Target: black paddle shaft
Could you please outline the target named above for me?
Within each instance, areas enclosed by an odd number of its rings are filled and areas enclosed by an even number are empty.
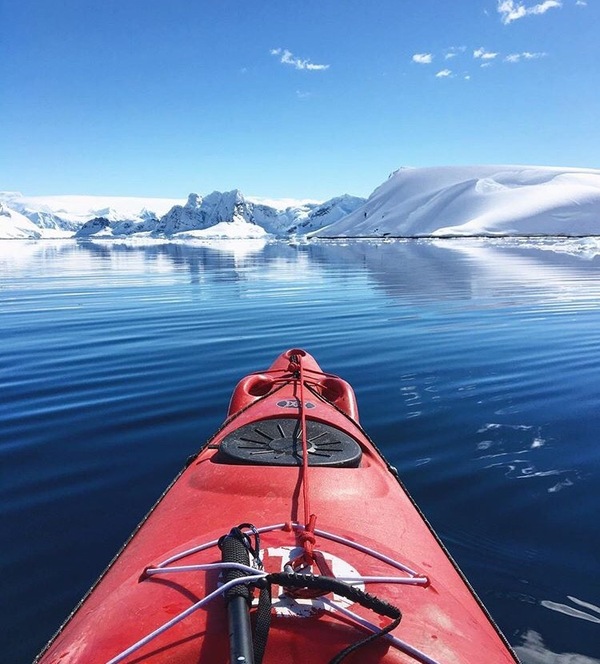
[[[254,664],[252,633],[250,621],[249,607],[251,600],[251,592],[247,585],[241,583],[225,592],[225,598],[228,611],[230,651],[230,664]],[[249,552],[242,540],[243,536],[239,529],[234,528],[230,533],[222,538],[219,544],[222,552],[222,561],[250,565]],[[246,576],[246,572],[234,569],[226,569],[222,575],[225,582]]]

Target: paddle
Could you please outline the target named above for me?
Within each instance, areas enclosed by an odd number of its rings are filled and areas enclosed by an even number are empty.
[[[253,645],[251,629],[249,607],[251,600],[250,588],[243,584],[238,584],[224,593],[228,612],[230,651],[230,664],[254,664]],[[228,535],[222,537],[219,543],[222,553],[222,561],[250,565],[249,553],[242,539],[244,537],[239,528],[233,528]],[[223,571],[223,578],[225,582],[246,576],[246,572],[240,570],[232,569]]]

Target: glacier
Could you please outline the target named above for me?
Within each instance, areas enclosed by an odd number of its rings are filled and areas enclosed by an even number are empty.
[[[315,233],[315,237],[445,237],[468,236],[577,236],[600,235],[600,170],[594,169],[524,166],[458,166],[454,167],[404,168],[397,170],[372,193],[365,205],[339,221]]]
[[[239,190],[224,192],[215,191],[205,196],[192,192],[185,202],[177,199],[94,196],[25,196],[17,192],[0,192],[0,238],[78,238],[126,238],[174,240],[304,238],[387,238],[481,236],[489,237],[556,236],[600,236],[600,170],[562,167],[485,165],[398,169],[366,199],[345,194],[326,201],[284,199],[280,200],[247,197]]]

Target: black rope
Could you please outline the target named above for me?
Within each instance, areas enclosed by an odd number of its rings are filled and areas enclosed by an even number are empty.
[[[264,587],[260,589],[258,606],[254,616],[254,633],[253,637],[254,659],[254,664],[261,664],[265,653],[271,621],[271,606],[272,602],[271,589],[271,584],[265,583]]]
[[[401,612],[398,608],[379,598],[364,591],[359,588],[338,580],[333,577],[305,574],[298,574],[282,572],[267,575],[266,579],[270,583],[278,584],[284,587],[305,588],[322,590],[343,596],[351,601],[393,620],[401,619]]]
[[[260,533],[252,523],[243,523],[238,526],[236,530],[240,532],[245,546],[255,562],[257,569],[262,570],[263,568],[263,564],[260,555]],[[243,532],[243,529],[247,529],[251,531],[254,536],[254,546],[252,546],[249,536]]]
[[[367,637],[352,644],[330,660],[329,664],[338,664],[346,657],[360,648],[389,633],[399,625],[401,618],[399,617],[392,622],[380,631],[371,634]]]
[[[343,596],[353,602],[391,619],[393,621],[380,631],[373,633],[349,646],[343,650],[330,660],[329,664],[338,664],[350,654],[390,632],[397,627],[401,620],[402,614],[398,608],[379,598],[351,585],[331,577],[289,573],[273,573],[266,576],[267,586],[270,599],[270,584],[277,584],[285,587],[317,589]],[[266,636],[268,632],[268,624],[265,630],[261,617],[261,627],[262,631],[260,637],[266,643]],[[256,664],[260,664],[264,650],[264,645],[259,659],[255,659]],[[270,624],[270,605],[268,619]],[[259,602],[259,612],[262,610]],[[257,615],[257,626],[259,624]],[[267,610],[263,607],[262,611]]]
[[[226,592],[226,601],[229,602],[233,597],[242,596],[250,604],[252,596],[251,588],[260,587],[259,602],[254,617],[253,651],[255,664],[261,664],[265,653],[271,621],[271,585],[276,584],[286,588],[304,588],[336,594],[390,619],[390,623],[380,631],[371,634],[347,647],[330,660],[329,664],[338,664],[350,654],[390,632],[399,625],[402,615],[400,609],[389,603],[356,587],[329,576],[284,572],[270,573],[258,582],[238,585]],[[260,537],[258,531],[252,524],[244,523],[232,529],[229,534],[220,538],[219,545],[224,553],[223,560],[246,563],[251,555],[257,566],[262,569],[262,562],[260,556]],[[247,574],[239,570],[227,570],[223,575],[225,581],[237,578],[241,578]],[[254,543],[245,531],[249,530],[254,537]]]

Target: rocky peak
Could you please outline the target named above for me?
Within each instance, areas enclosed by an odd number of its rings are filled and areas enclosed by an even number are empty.
[[[186,208],[193,209],[199,208],[202,202],[202,198],[198,194],[194,193],[189,193],[187,201],[184,207]]]

